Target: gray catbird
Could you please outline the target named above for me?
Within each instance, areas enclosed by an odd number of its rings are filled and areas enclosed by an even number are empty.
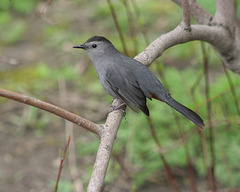
[[[137,107],[138,108],[149,117],[149,111],[146,105],[146,98],[152,99],[153,98],[158,100],[164,102],[182,114],[190,120],[199,127],[204,128],[204,122],[196,113],[174,100],[170,95],[165,89],[161,83],[153,73],[146,66],[139,62],[119,52],[113,45],[110,41],[103,37],[99,36],[95,36],[88,39],[84,44],[77,45],[72,48],[81,48],[85,50],[88,54],[90,58],[94,65],[94,67],[102,85],[106,92],[112,96],[113,98],[117,98],[121,100],[132,109],[136,111]]]

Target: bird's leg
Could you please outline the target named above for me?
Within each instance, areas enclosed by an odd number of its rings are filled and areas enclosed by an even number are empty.
[[[122,109],[123,106],[127,106],[126,105],[125,103],[121,103],[120,105],[116,106],[111,105],[109,110],[108,113],[110,113],[115,110],[121,110],[123,114],[124,117],[126,114],[125,109]],[[110,103],[113,103],[113,99],[112,102]]]

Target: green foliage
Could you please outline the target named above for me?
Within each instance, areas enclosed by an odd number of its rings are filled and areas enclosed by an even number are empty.
[[[4,0],[0,1],[0,29],[1,27],[0,34],[0,43],[3,43],[8,45],[10,44],[14,44],[20,41],[23,37],[28,28],[26,21],[24,19],[26,18],[20,19],[17,18],[13,19],[13,16],[15,13],[25,15],[32,13],[32,12],[36,7],[38,1],[39,3],[39,0],[20,0],[22,1],[16,0]]]
[[[60,181],[58,185],[58,192],[72,192],[73,190],[73,186],[72,181]],[[54,188],[56,183],[57,182],[51,182],[51,186],[54,186],[51,188]]]
[[[230,186],[238,186],[240,181],[239,177],[236,173],[240,171],[239,165],[240,151],[239,147],[240,143],[238,135],[239,133],[238,128],[236,124],[232,124],[230,130],[226,132],[226,130],[223,126],[219,128],[217,134],[216,132],[216,137],[220,142],[217,143],[216,151],[218,162],[218,166],[216,166],[216,174],[219,180],[227,182]],[[223,132],[226,134],[221,134],[218,132]],[[224,174],[221,173],[226,173]]]
[[[35,8],[36,4],[37,1],[35,0],[20,0],[22,1],[16,0],[10,0],[12,1],[12,5],[13,9],[19,12],[19,13],[26,14],[30,13]]]
[[[11,116],[10,119],[12,123],[18,126],[21,126],[25,128],[24,130],[28,129],[32,129],[36,135],[37,136],[43,136],[45,132],[46,127],[50,122],[50,120],[49,115],[40,113],[40,110],[36,108],[32,107],[30,107],[26,110],[26,114],[24,117],[15,115]]]
[[[134,176],[136,188],[140,186],[159,169],[163,170],[163,166],[157,152],[157,147],[151,136],[149,128],[143,114],[138,115],[130,111],[128,111],[126,119],[122,124],[118,134],[118,139],[114,147],[114,151],[127,150],[128,154],[127,155],[131,160],[132,163],[140,169],[139,173]],[[216,135],[215,146],[219,146],[216,149],[217,160],[216,165],[217,179],[232,186],[236,186],[240,182],[240,178],[237,172],[230,171],[238,168],[236,155],[229,155],[232,154],[238,154],[239,139],[236,138],[238,134],[235,134],[231,131],[226,132],[226,126],[220,123],[215,125]],[[151,117],[153,118],[157,136],[163,147],[174,146],[174,143],[182,137],[178,134],[176,134],[177,128],[171,109],[166,105],[157,101],[149,101],[148,105],[150,108]],[[172,91],[172,96],[187,106],[191,108],[192,101],[188,99],[191,97],[188,92],[189,87],[191,87],[197,78],[194,71],[189,68],[179,71],[173,68],[166,68],[163,72],[168,79],[167,83],[173,92]],[[205,170],[203,162],[203,155],[201,149],[201,139],[196,135],[190,135],[188,149],[191,155],[191,159],[194,159],[194,165],[197,169],[199,176],[204,177],[205,173]],[[183,146],[175,147],[177,148],[165,155],[167,161],[172,168],[177,167],[186,167],[186,154]],[[211,93],[212,97],[224,92],[229,89],[229,85],[226,81],[225,75],[218,75],[215,80],[211,85]],[[212,104],[213,111],[222,111],[236,109],[235,104],[231,98],[231,93],[226,93],[226,97],[230,99],[224,101],[228,107],[224,109],[222,103],[214,100]],[[185,118],[178,113],[176,113],[185,131],[192,129],[193,125]],[[196,96],[200,97],[199,103],[194,103],[197,105],[204,102],[203,88],[196,90],[195,95]],[[228,113],[236,117],[233,123],[228,125],[231,130],[234,129],[238,114],[237,114],[236,110],[234,110]],[[235,74],[233,78],[234,85],[239,85],[239,77]],[[224,118],[224,113],[213,115],[213,118],[220,119]],[[191,80],[184,83],[184,79],[180,77],[186,77]],[[205,120],[204,113],[205,107],[200,113]],[[223,171],[232,173],[224,175],[219,173]],[[240,95],[240,89],[236,89],[238,95]],[[205,129],[205,133],[208,135],[209,129]],[[224,162],[227,161],[228,168]],[[229,177],[231,177],[231,182],[229,183]],[[221,91],[217,89],[221,87]],[[124,150],[122,146],[125,146]]]
[[[47,39],[47,41],[44,41],[44,45],[48,48],[53,48],[60,51],[61,47],[62,49],[62,45],[65,41],[67,36],[68,37],[69,35],[69,39],[70,38],[72,34],[67,31],[67,26],[64,24],[60,24],[62,25],[52,26],[48,26],[48,25],[44,27],[43,32]]]
[[[235,3],[237,8],[236,12],[237,10],[237,17],[240,18],[240,4],[238,0],[235,0]]]
[[[6,11],[1,11],[0,14],[0,26],[3,27],[4,27],[4,25],[9,23],[12,22],[12,18],[10,13]]]
[[[4,43],[5,44],[13,44],[18,42],[22,39],[25,32],[26,32],[27,28],[26,22],[22,20],[16,20],[10,23],[6,24],[5,24],[0,32],[0,42]],[[5,17],[6,20],[10,20],[10,16],[6,13],[1,15],[4,17]]]
[[[0,10],[8,10],[10,7],[11,1],[6,0],[2,0],[1,2],[0,0]]]
[[[83,141],[79,140],[78,143],[77,147],[77,151],[79,151],[81,156],[85,156],[90,154],[92,155],[96,154],[97,150],[97,147],[95,147],[99,145],[99,141],[95,139],[95,140],[93,139],[91,143],[91,144],[85,146],[85,143]],[[83,146],[85,147],[82,147]]]
[[[215,1],[203,0],[198,0],[199,3],[212,15],[216,14],[215,13],[216,8],[215,5],[216,7],[216,2]]]
[[[72,67],[68,67],[70,66],[70,64],[64,63],[60,66],[57,68],[53,68],[48,65],[45,63],[39,63],[39,64],[36,69],[36,71],[39,77],[44,79],[55,80],[61,77],[62,78],[66,79],[64,80],[69,80],[73,79],[77,77],[76,71]]]
[[[31,13],[35,8],[38,1],[39,3],[39,0],[20,0],[22,1],[16,0],[4,0],[0,1],[0,10],[5,10],[12,9],[17,12],[21,14],[27,14]]]

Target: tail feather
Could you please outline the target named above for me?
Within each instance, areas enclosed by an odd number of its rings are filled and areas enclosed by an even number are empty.
[[[168,98],[170,99],[163,101],[173,108],[182,114],[190,120],[196,125],[201,128],[204,128],[205,125],[203,121],[200,116],[195,113],[195,112],[181,104],[176,101],[172,98]]]

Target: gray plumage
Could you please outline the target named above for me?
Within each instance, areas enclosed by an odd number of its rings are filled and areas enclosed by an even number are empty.
[[[174,100],[165,89],[164,87],[154,74],[143,64],[119,52],[113,45],[110,41],[103,37],[99,36],[94,36],[84,43],[73,47],[85,49],[88,54],[93,64],[102,85],[106,92],[114,98],[118,98],[128,105],[129,107],[135,111],[139,109],[147,115],[149,116],[149,111],[146,104],[146,98],[151,99],[153,98],[164,102],[185,116],[198,126],[202,128],[204,127],[204,122],[196,113]]]

